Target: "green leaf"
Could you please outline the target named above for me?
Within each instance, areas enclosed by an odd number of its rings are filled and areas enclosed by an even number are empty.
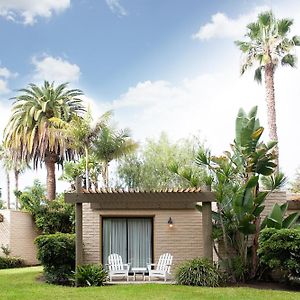
[[[283,220],[283,216],[282,211],[279,205],[276,203],[273,207],[273,208],[269,216],[269,220],[270,219],[275,222],[279,224],[280,224],[280,228]]]
[[[257,186],[259,178],[259,176],[253,176],[247,181],[246,185],[246,189],[251,189]]]
[[[258,217],[262,212],[264,210],[265,206],[264,205],[262,206],[257,206],[253,212],[253,215],[256,217]]]
[[[299,217],[299,213],[293,213],[288,216],[288,217],[283,220],[282,225],[283,228],[290,228],[295,224]]]

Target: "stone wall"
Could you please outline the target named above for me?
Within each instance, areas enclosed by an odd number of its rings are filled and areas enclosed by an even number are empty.
[[[3,222],[0,222],[0,245],[7,245],[11,251],[11,255],[22,258],[27,265],[35,265],[39,263],[36,257],[37,251],[34,241],[38,234],[37,230],[30,214],[26,212],[10,210],[0,210],[0,212],[3,216]],[[0,249],[0,255],[3,255],[2,251]]]

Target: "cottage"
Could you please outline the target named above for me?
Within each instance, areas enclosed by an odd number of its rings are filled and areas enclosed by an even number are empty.
[[[213,193],[194,188],[182,189],[172,189],[156,191],[148,191],[107,189],[87,190],[83,189],[78,185],[77,191],[73,193],[65,193],[65,202],[76,204],[76,264],[99,263],[106,264],[109,254],[116,253],[121,255],[125,263],[130,263],[132,267],[145,267],[147,263],[157,263],[160,254],[168,252],[174,256],[173,262],[175,266],[182,261],[196,257],[204,256],[212,259],[212,244],[211,235],[212,231],[211,204],[214,200]],[[194,206],[201,202],[203,206],[202,214]]]

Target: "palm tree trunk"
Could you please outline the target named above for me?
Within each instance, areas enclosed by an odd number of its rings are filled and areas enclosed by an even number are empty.
[[[19,174],[20,172],[16,169],[14,169],[15,183],[15,191],[18,192],[19,190]],[[15,196],[15,204],[17,210],[19,207],[19,205],[17,196]]]
[[[107,162],[103,162],[102,167],[102,175],[104,186],[105,187],[107,188],[109,186],[108,183],[109,179],[108,176],[109,178],[108,171],[108,164]]]
[[[86,146],[85,150],[85,154],[86,166],[86,189],[89,189],[90,185],[89,178],[89,168],[88,170],[89,156],[88,149]]]
[[[10,209],[11,208],[10,199],[10,178],[9,173],[7,170],[6,172],[7,188],[7,209]]]
[[[274,63],[270,63],[265,66],[265,81],[266,95],[267,109],[268,123],[269,133],[269,137],[272,141],[276,141],[278,142],[277,127],[276,116],[275,95],[274,82]],[[277,167],[276,169],[276,173],[278,173],[279,169],[279,149],[278,144],[277,144],[275,148],[276,160]]]
[[[52,153],[50,153],[46,155],[45,159],[45,163],[47,171],[47,199],[50,200],[54,200],[56,196],[56,186],[55,167],[55,163],[56,163],[58,158],[56,154]]]

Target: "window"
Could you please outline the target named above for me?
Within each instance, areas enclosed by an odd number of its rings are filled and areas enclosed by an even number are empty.
[[[124,263],[130,263],[132,267],[146,267],[147,263],[152,263],[152,244],[153,218],[103,218],[103,232],[102,236],[103,256],[103,263],[106,264],[107,262],[108,255],[115,253],[121,255]]]

